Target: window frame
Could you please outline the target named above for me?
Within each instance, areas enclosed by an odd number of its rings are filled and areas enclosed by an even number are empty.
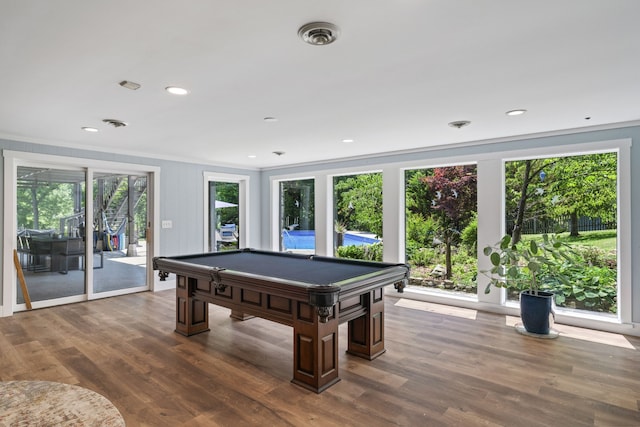
[[[382,171],[383,177],[383,233],[385,237],[384,260],[388,262],[404,262],[405,252],[405,197],[404,184],[405,170],[452,166],[475,163],[478,168],[478,217],[483,226],[478,228],[478,248],[495,243],[504,233],[504,162],[524,158],[568,156],[606,152],[618,152],[618,173],[617,226],[619,231],[617,245],[618,267],[618,312],[616,318],[587,313],[564,312],[560,309],[556,321],[598,329],[616,329],[615,324],[632,325],[631,232],[620,232],[631,229],[631,138],[622,138],[589,142],[510,149],[459,155],[434,156],[410,161],[391,162],[348,168],[335,168],[280,175],[270,177],[270,247],[278,249],[278,213],[279,181],[315,178],[316,210],[316,253],[332,257],[333,203],[333,176]],[[477,300],[445,295],[436,295],[405,288],[404,297],[519,316],[518,307],[507,303],[504,290],[483,294],[487,279],[479,274]],[[478,260],[478,271],[490,268],[489,260],[481,256]],[[501,211],[496,216],[496,206]]]

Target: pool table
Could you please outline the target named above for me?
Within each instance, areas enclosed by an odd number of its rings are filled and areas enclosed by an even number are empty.
[[[241,320],[256,316],[293,327],[293,383],[319,393],[339,381],[338,370],[338,324],[348,322],[348,353],[371,360],[384,352],[384,312],[383,287],[392,284],[401,293],[409,277],[408,265],[350,260],[320,256],[285,253],[251,249],[241,249],[232,251],[153,258],[153,266],[163,281],[171,273],[176,274],[176,332],[188,336],[209,331],[208,303],[231,308],[231,317]]]

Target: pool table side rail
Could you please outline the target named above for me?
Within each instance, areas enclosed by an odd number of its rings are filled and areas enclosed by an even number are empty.
[[[398,263],[390,263],[384,262],[343,258],[324,256],[313,254],[299,254],[287,252],[281,252],[255,249],[251,248],[240,249],[221,252],[202,253],[182,255],[172,256],[160,256],[153,259],[154,270],[156,270],[156,259],[169,259],[177,261],[187,260],[196,258],[213,256],[214,257],[223,257],[228,255],[232,256],[239,253],[251,253],[291,259],[310,260],[322,261],[336,263],[375,267],[380,268],[396,266],[403,266],[409,268],[408,264]]]
[[[237,286],[258,292],[262,292],[303,301],[315,306],[328,306],[335,302],[338,295],[346,297],[361,293],[367,289],[403,282],[408,279],[408,267],[402,264],[387,266],[378,271],[347,279],[337,283],[323,285],[313,284],[274,277],[270,277],[202,265],[194,264],[169,258],[157,257],[154,261],[154,269],[167,273],[213,282],[216,287]]]

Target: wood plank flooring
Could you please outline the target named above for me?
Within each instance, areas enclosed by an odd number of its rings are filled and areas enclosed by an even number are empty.
[[[343,380],[320,395],[292,385],[292,328],[255,318],[243,322],[230,319],[226,309],[210,305],[210,332],[187,338],[174,333],[174,290],[155,293],[143,293],[21,313],[0,319],[0,380],[47,380],[79,385],[103,394],[119,408],[129,426],[581,426],[640,426],[640,338],[586,331],[569,333],[555,340],[541,340],[517,334],[503,316],[479,312],[458,316],[455,309],[440,314],[436,306],[386,296],[386,353],[372,362],[346,355],[346,324],[340,327],[340,376]]]

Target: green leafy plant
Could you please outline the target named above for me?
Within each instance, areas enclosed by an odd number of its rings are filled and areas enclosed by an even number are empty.
[[[527,290],[536,296],[541,286],[553,288],[559,285],[570,286],[572,277],[577,270],[583,268],[581,260],[568,244],[558,240],[556,236],[544,234],[541,241],[531,240],[524,242],[512,243],[511,235],[505,235],[496,245],[485,247],[483,253],[489,257],[492,265],[491,269],[482,272],[491,279],[484,292],[489,294],[491,286],[523,290]]]
[[[341,258],[345,258],[375,261],[382,261],[382,257],[383,247],[381,242],[365,245],[358,246],[354,245],[342,246],[337,248],[337,256]]]
[[[572,274],[572,279],[570,284],[556,286],[553,291],[557,305],[598,311],[615,313],[617,308],[616,303],[617,298],[616,275],[616,271],[608,268],[590,266],[579,272]]]
[[[435,249],[431,248],[421,248],[415,251],[414,251],[412,256],[409,261],[411,265],[412,264],[416,266],[428,266],[434,263],[437,258],[437,253]]]
[[[465,292],[476,293],[477,287],[477,257],[470,249],[461,245],[456,251],[453,256],[453,271],[452,277],[458,287],[465,289]]]

